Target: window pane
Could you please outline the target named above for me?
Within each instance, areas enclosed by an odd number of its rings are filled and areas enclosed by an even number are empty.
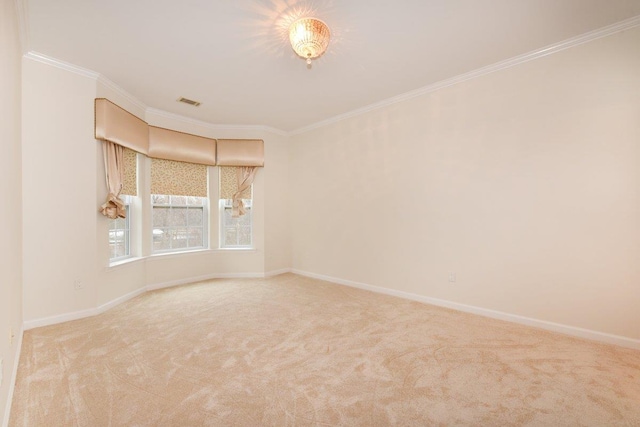
[[[187,197],[185,196],[178,196],[172,195],[171,198],[171,205],[178,205],[183,206],[187,204]]]
[[[114,247],[115,249],[114,258],[116,258],[123,257],[127,255],[126,251],[126,247],[124,241],[122,241],[117,243]]]
[[[177,249],[186,248],[188,244],[188,232],[186,228],[182,228],[180,229],[176,229],[172,230],[172,236],[171,249]]]
[[[125,219],[119,218],[118,218],[114,220],[115,224],[115,228],[120,229],[124,229],[126,225],[126,223]]]
[[[156,200],[168,202],[163,206],[153,206],[153,252],[179,251],[194,248],[202,248],[206,246],[206,213],[207,199],[199,197],[181,196],[169,195],[171,196],[159,196]]]
[[[220,199],[221,215],[221,230],[222,240],[221,245],[224,247],[252,247],[252,233],[251,200],[248,199],[244,200],[246,214],[233,219],[232,214],[232,201],[228,199]]]
[[[169,196],[165,195],[153,195],[151,196],[152,204],[169,204]]]
[[[125,210],[126,218],[109,219],[108,232],[108,236],[110,256],[110,260],[113,260],[126,257],[130,255],[129,236],[130,232],[129,227],[129,218],[131,210],[129,204],[133,198],[124,195],[122,198],[125,203]]]
[[[240,227],[239,229],[238,244],[242,246],[250,246],[252,242],[251,241],[251,228],[249,227]]]
[[[166,250],[171,248],[170,243],[170,237],[169,233],[167,233],[165,229],[154,228],[152,234],[153,232],[153,247],[154,251],[157,250]]]
[[[162,207],[154,206],[152,210],[153,222],[153,227],[164,227],[168,226],[169,207]]]
[[[233,246],[237,245],[238,239],[238,235],[237,230],[238,229],[229,227],[225,229],[225,237],[224,244],[227,246]]]
[[[250,209],[246,209],[246,214],[237,218],[236,219],[238,225],[241,226],[251,226],[251,211]]]
[[[191,206],[203,206],[205,201],[205,198],[199,197],[193,197],[189,196],[191,197],[187,197],[187,204]]]
[[[228,226],[232,226],[233,223],[231,222],[233,221],[232,214],[232,209],[230,208],[225,207],[223,215],[224,215],[224,224]]]
[[[178,208],[172,206],[170,211],[168,223],[167,225],[171,227],[178,227],[187,225],[187,208],[185,207]]]
[[[203,219],[204,213],[202,209],[194,208],[190,208],[187,213],[189,226],[201,226],[203,223]]]
[[[190,230],[188,242],[188,246],[191,247],[202,247],[203,245],[203,229],[194,228],[190,229]]]

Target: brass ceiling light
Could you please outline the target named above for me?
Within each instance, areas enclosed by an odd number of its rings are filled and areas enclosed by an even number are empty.
[[[328,27],[323,21],[313,18],[301,18],[292,23],[289,29],[289,37],[291,45],[296,54],[305,59],[309,67],[312,60],[321,56],[326,50],[329,44],[330,38],[330,31]]]

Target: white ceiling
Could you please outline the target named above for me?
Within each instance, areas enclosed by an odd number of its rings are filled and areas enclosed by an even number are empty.
[[[519,55],[640,15],[640,0],[214,0],[25,0],[27,4],[28,49],[102,74],[150,107],[217,124],[269,126],[290,131]],[[307,69],[304,60],[295,56],[289,45],[284,28],[296,17],[309,14],[324,20],[332,30],[332,39],[327,53]],[[201,101],[202,105],[196,108],[175,102],[181,96]]]

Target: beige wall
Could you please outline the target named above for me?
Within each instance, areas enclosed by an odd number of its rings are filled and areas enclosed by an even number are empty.
[[[96,232],[98,216],[96,204],[96,145],[93,138],[93,104],[96,91],[96,80],[31,60],[23,59],[23,157],[24,319],[28,320],[83,310],[96,305]],[[74,283],[78,279],[84,284],[84,289],[74,290]]]
[[[4,225],[0,242],[0,270],[2,274],[0,285],[0,358],[2,362],[2,383],[0,387],[0,424],[4,418],[10,385],[13,379],[12,374],[22,322],[22,279],[21,256],[22,250],[21,223],[22,204],[21,191],[21,151],[20,147],[21,129],[21,51],[15,6],[13,0],[0,0],[0,137],[2,152],[0,159],[0,194],[2,194],[3,208],[0,212],[0,221]],[[10,341],[11,330],[16,337]]]
[[[265,194],[265,269],[266,273],[273,273],[291,268],[291,233],[290,214],[291,210],[289,188],[290,141],[288,136],[270,135],[265,148],[265,166],[264,170]]]
[[[640,106],[640,29],[636,28],[601,39],[292,137],[293,267],[298,270],[635,339],[640,339]],[[448,284],[448,273],[456,272],[457,282]]]

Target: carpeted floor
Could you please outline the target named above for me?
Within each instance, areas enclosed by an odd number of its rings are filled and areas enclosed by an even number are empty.
[[[146,293],[99,316],[25,332],[10,426],[389,426],[459,425],[464,426],[640,426],[640,352],[592,342],[293,275],[287,274],[268,279],[217,280]]]

